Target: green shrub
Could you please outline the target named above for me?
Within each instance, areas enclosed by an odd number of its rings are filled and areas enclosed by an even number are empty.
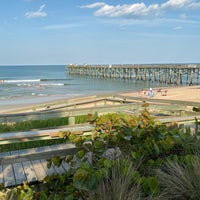
[[[134,200],[141,200],[142,198],[142,193],[141,189],[135,182],[137,171],[136,167],[133,164],[130,160],[119,160],[115,162],[115,163],[109,171],[109,175],[101,180],[100,181],[97,187],[94,191],[90,191],[88,195],[88,200]]]
[[[177,190],[180,184],[185,185],[185,187],[179,187],[189,195],[189,187],[193,193],[199,189],[198,168],[200,166],[199,161],[194,159],[196,152],[200,152],[200,142],[198,138],[188,132],[183,132],[176,127],[172,128],[167,127],[154,120],[149,114],[146,103],[144,108],[139,117],[122,114],[111,114],[103,115],[97,118],[92,116],[89,120],[97,126],[91,135],[75,135],[69,132],[64,134],[65,138],[76,145],[79,149],[75,155],[71,155],[66,158],[55,158],[59,165],[62,162],[68,162],[71,168],[67,174],[61,175],[54,175],[46,178],[45,182],[42,186],[38,187],[36,191],[40,192],[49,199],[54,198],[61,198],[80,200],[90,198],[101,199],[122,199],[123,194],[125,199],[152,199],[181,199],[183,196],[173,196],[173,191],[168,190],[171,195],[165,195],[168,191],[166,186],[168,183],[163,181],[169,181],[169,185],[177,184]],[[199,199],[199,196],[187,196],[187,199],[193,198]],[[50,159],[48,165],[50,166],[56,160]],[[173,180],[172,173],[180,173]],[[173,168],[173,164],[169,164],[169,159],[173,163],[177,163]],[[174,171],[176,166],[179,170],[179,172]],[[165,180],[161,180],[160,176],[165,177]],[[193,182],[188,180],[193,178]],[[188,187],[184,181],[187,181]],[[158,169],[162,169],[157,173]],[[167,166],[164,168],[161,166]]]
[[[50,127],[63,126],[68,124],[68,118],[64,117],[62,118],[55,118],[43,120],[34,120],[21,122],[11,123],[1,123],[0,126],[0,132],[6,132],[23,131],[27,131],[33,129],[48,128]]]
[[[162,191],[161,195],[163,199],[176,200],[195,200],[200,199],[200,160],[197,156],[193,156],[189,161],[185,162],[184,163],[179,161],[175,162],[171,161],[168,161],[165,166],[160,169],[157,174],[158,176],[159,181],[163,190]]]

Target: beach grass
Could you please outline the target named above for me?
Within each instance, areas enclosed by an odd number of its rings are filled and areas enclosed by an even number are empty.
[[[68,125],[68,120],[67,116],[62,118],[55,118],[43,120],[36,120],[20,122],[12,123],[1,123],[0,126],[0,134],[3,133],[8,132],[27,131],[35,129],[44,129],[59,127]],[[34,142],[30,141],[22,142],[18,143],[4,144],[0,145],[0,148],[1,152],[13,151],[21,149],[34,148],[43,146],[47,146],[55,144],[60,144],[65,142],[67,141],[61,138],[57,138],[59,139],[51,139],[35,141]],[[88,118],[88,116],[87,115],[83,115],[75,118],[75,124],[79,124],[87,122]]]
[[[42,120],[36,120],[24,121],[12,123],[1,123],[0,126],[0,133],[10,132],[21,131],[28,131],[34,129],[50,128],[62,126],[65,126],[69,124],[68,121],[68,117],[63,117],[61,118],[53,118]],[[87,115],[83,115],[81,116],[76,116],[75,119],[75,124],[79,124],[84,123],[88,121],[88,117]]]

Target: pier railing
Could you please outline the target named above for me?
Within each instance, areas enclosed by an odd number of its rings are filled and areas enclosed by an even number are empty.
[[[137,81],[139,80],[155,82],[159,82],[165,84],[172,84],[176,85],[181,84],[187,84],[191,85],[195,84],[199,84],[200,74],[200,64],[141,64],[119,65],[77,65],[71,64],[67,66],[68,73],[71,75],[90,76],[101,78],[102,77],[108,78],[123,79],[133,79]]]

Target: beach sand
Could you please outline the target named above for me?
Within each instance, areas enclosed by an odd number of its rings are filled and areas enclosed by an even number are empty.
[[[194,102],[199,102],[200,104],[200,86],[181,86],[183,87],[178,87],[160,88],[153,88],[154,96],[149,98],[159,99],[176,100]],[[148,94],[148,90],[143,90],[145,91],[141,91],[129,93],[124,93],[122,94],[128,96],[145,97],[149,97],[146,95]],[[158,90],[160,89],[161,91]],[[146,94],[144,94],[145,92]]]
[[[120,93],[120,95],[121,95],[129,97],[136,97],[160,99],[162,103],[162,99],[172,100],[176,100],[194,102],[199,102],[200,104],[200,86],[181,86],[179,87],[175,87],[157,88],[153,88],[154,95],[153,97],[149,97],[147,96],[148,92],[148,90],[128,92]],[[35,101],[35,103],[28,103],[18,104],[16,105],[14,99],[11,105],[0,105],[0,114],[16,113],[21,112],[29,112],[37,110],[35,109],[37,108],[44,109],[50,106],[52,107],[55,106],[59,106],[66,105],[66,103],[72,103],[79,100],[86,100],[90,98],[95,98],[95,95],[91,96],[85,96],[72,98],[64,96],[59,96],[59,98],[55,98],[47,97],[43,99],[40,100],[42,101]],[[27,102],[24,99],[23,100],[23,102]],[[112,96],[113,94],[109,95]]]

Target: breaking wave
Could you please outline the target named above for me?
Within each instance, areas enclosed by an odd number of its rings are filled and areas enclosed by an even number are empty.
[[[6,83],[19,83],[32,82],[39,82],[42,80],[38,79],[29,79],[25,80],[23,79],[21,80],[1,80],[1,82]]]

